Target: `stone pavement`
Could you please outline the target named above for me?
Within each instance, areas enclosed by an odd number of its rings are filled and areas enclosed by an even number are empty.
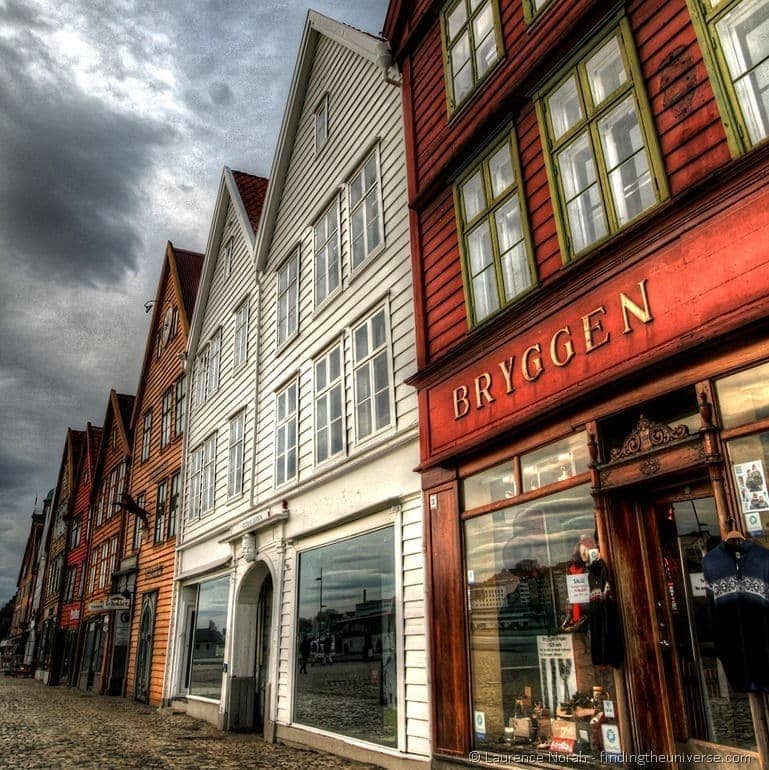
[[[221,732],[212,726],[180,714],[172,714],[123,698],[95,696],[65,687],[47,687],[34,680],[0,675],[0,769],[66,770],[72,768],[88,768],[101,770],[148,769],[228,770],[232,768],[275,768],[279,770],[363,770],[372,766],[341,759],[329,754],[266,743],[254,735]]]

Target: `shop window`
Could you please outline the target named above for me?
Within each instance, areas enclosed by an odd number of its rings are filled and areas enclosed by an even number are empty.
[[[767,474],[769,467],[769,432],[763,432],[754,435],[729,441],[727,447],[740,512],[743,516],[746,532],[760,541],[769,548],[769,484]]]
[[[293,721],[357,739],[391,747],[397,746],[397,679],[396,656],[394,531],[389,527],[302,552],[299,556],[299,578],[294,699]]]
[[[598,761],[621,747],[612,667],[592,665],[589,629],[589,592],[587,566],[597,553],[594,537],[594,505],[588,485],[584,484],[524,503],[467,519],[464,526],[468,594],[474,747],[508,752],[512,743],[521,752],[546,750],[563,756],[581,754]]]
[[[190,614],[191,627],[189,631],[190,648],[188,652],[189,662],[189,672],[188,691],[189,695],[218,700],[221,695],[221,689],[227,626],[227,611],[229,584],[229,578],[225,577],[201,583],[198,587],[196,601],[196,611]]]
[[[668,196],[661,158],[629,26],[624,20],[616,30],[580,56],[579,60],[542,92],[537,104],[562,247],[567,259],[578,255],[638,218]]]
[[[278,270],[277,283],[277,344],[279,348],[283,345],[298,332],[298,317],[299,249],[295,251]]]
[[[380,172],[377,152],[373,152],[348,182],[349,194],[350,239],[351,263],[353,271],[383,245],[382,207],[380,183]]]
[[[455,198],[463,255],[463,272],[468,299],[468,311],[471,323],[477,323],[514,300],[532,286],[534,271],[527,220],[519,182],[521,174],[513,132],[508,132],[501,143],[495,144],[472,170],[462,177],[455,188]]]
[[[343,387],[342,366],[342,345],[338,344],[314,363],[314,386],[315,396],[314,407],[315,429],[315,460],[317,464],[342,452],[344,448]]]
[[[276,402],[275,462],[275,483],[276,487],[295,477],[297,473],[298,390],[297,382],[295,381],[277,395]]]
[[[716,383],[716,387],[722,424],[724,428],[732,428],[769,418],[769,362],[721,379]]]
[[[769,5],[763,0],[688,0],[707,67],[715,86],[714,91],[723,116],[731,147],[735,154],[744,152],[769,137]]]
[[[322,304],[340,285],[339,234],[337,200],[334,201],[315,224],[313,228],[314,258],[314,303],[316,307]]]
[[[586,437],[583,431],[543,448],[522,456],[521,461],[523,485],[523,491],[534,490],[555,483],[567,480],[588,471],[588,464],[589,460]]]
[[[514,458],[475,474],[464,480],[462,485],[464,498],[464,505],[466,509],[479,507],[516,496],[518,489],[516,478]]]
[[[459,0],[449,3],[441,15],[445,75],[450,112],[460,106],[483,80],[496,62],[501,58],[503,49],[500,23],[496,0]]]

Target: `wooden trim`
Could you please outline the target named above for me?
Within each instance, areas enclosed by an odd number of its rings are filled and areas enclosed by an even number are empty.
[[[729,429],[722,429],[720,434],[723,441],[725,441],[755,434],[769,430],[769,418],[765,418],[748,424]]]

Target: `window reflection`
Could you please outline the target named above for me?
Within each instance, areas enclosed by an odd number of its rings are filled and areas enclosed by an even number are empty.
[[[303,552],[299,560],[299,596],[294,721],[363,740],[390,746],[397,746],[396,643],[395,625],[394,536],[392,528],[387,528]]]
[[[197,610],[192,623],[194,630],[191,641],[190,660],[189,694],[214,699],[220,699],[226,634],[229,577],[223,577],[218,579],[201,583],[198,590]]]

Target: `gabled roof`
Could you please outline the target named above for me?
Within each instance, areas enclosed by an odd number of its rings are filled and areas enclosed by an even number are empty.
[[[384,38],[377,37],[311,10],[308,13],[284,113],[270,175],[270,183],[255,250],[257,271],[263,270],[266,263],[284,185],[303,108],[315,53],[320,35],[327,37],[380,67],[385,78],[392,63],[389,46]]]
[[[80,458],[85,439],[85,432],[68,428],[67,431],[51,507],[50,519],[54,519],[60,501],[62,484],[66,474],[69,478],[70,488],[70,496],[68,502],[68,510],[74,498],[74,489],[77,464]],[[46,537],[46,549],[51,541],[52,526],[48,526]]]
[[[75,475],[73,481],[73,498],[72,505],[70,505],[67,514],[72,513],[74,509],[74,499],[77,495],[77,491],[83,471],[87,471],[91,484],[94,477],[94,472],[102,436],[102,428],[94,426],[88,421],[86,428],[77,463]]]
[[[109,394],[107,407],[103,424],[103,439],[100,444],[92,478],[91,501],[99,487],[95,480],[101,473],[106,453],[110,443],[109,439],[114,421],[118,430],[118,434],[123,447],[124,455],[130,456],[132,450],[130,426],[129,420],[132,413],[135,397],[131,395],[119,394],[112,388]]]
[[[192,319],[188,342],[188,352],[192,358],[197,348],[198,337],[208,300],[208,296],[219,253],[228,207],[231,202],[236,212],[239,224],[250,248],[254,248],[265,196],[269,188],[267,179],[242,172],[234,172],[225,165],[223,169],[207,243],[196,305]]]
[[[129,415],[127,423],[133,432],[138,416],[137,412],[142,409],[142,403],[148,370],[152,360],[156,335],[162,320],[163,305],[162,301],[169,278],[172,280],[179,310],[179,319],[184,335],[188,335],[197,295],[204,258],[201,253],[177,248],[173,246],[172,241],[167,241],[160,276],[158,281],[142,366],[133,407],[134,413]]]

